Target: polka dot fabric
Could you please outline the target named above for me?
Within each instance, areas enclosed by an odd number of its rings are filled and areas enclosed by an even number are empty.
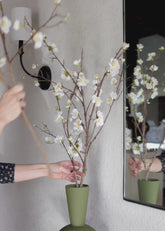
[[[15,164],[11,163],[1,163],[0,161],[0,184],[10,183],[14,183],[14,178]]]

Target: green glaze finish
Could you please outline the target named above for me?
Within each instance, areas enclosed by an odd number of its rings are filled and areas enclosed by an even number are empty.
[[[65,190],[66,188],[66,195],[67,199],[68,209],[70,220],[70,224],[62,228],[60,231],[95,231],[95,229],[85,223],[87,209],[89,190],[89,186],[87,185],[82,185],[84,186],[80,188],[76,188],[76,186],[72,184],[73,185],[66,185]]]
[[[87,185],[82,185],[84,186],[80,188],[76,188],[75,185],[66,185],[66,192],[68,207],[70,222],[72,226],[80,226],[80,227],[85,225],[86,214],[88,201],[89,190],[89,186]]]
[[[138,180],[138,186],[139,196],[139,200],[142,202],[154,204],[158,203],[157,202],[158,193],[159,189],[160,181],[156,179],[148,179],[150,180],[145,181],[147,180]]]
[[[59,231],[95,231],[95,229],[94,229],[90,226],[89,225],[85,225],[80,227],[72,226],[73,225],[68,225],[66,226]]]

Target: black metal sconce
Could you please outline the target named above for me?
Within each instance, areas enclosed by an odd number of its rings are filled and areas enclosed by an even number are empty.
[[[23,40],[19,40],[19,48],[20,54],[19,52],[20,58],[20,63],[22,68],[26,74],[33,78],[36,78],[37,79],[39,83],[39,87],[43,90],[47,90],[50,86],[51,82],[51,71],[49,67],[49,66],[46,65],[41,67],[39,70],[38,75],[34,75],[28,72],[25,67],[23,63],[23,57],[24,53],[23,46]]]
[[[24,41],[26,41],[29,39],[30,35],[30,31],[29,31],[23,26],[17,31],[16,32],[13,28],[12,31],[11,36],[12,40],[17,42],[19,43],[18,50],[19,48],[20,62],[21,66],[25,73],[29,76],[37,79],[39,83],[39,87],[44,90],[46,90],[50,87],[51,81],[51,71],[49,67],[50,66],[42,66],[39,70],[38,74],[36,75],[34,75],[28,72],[25,67],[23,63],[24,48],[23,50]],[[14,22],[17,20],[22,24],[20,25],[24,25],[25,21],[25,17],[30,24],[31,26],[32,22],[31,11],[29,8],[25,7],[15,7],[14,9],[13,7],[11,14],[12,22]]]

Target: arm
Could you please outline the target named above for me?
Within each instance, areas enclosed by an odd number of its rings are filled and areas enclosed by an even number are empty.
[[[75,177],[71,161],[60,161],[62,162],[52,163],[50,165],[50,169],[51,167],[52,174],[50,175],[46,164],[28,164],[22,165],[24,164],[17,165],[10,163],[0,163],[0,183],[4,184],[5,183],[16,183],[18,182],[31,180],[44,177],[48,177],[52,179],[62,179],[67,180],[71,182],[75,182]],[[81,174],[81,173],[78,168],[81,168],[81,164],[79,162],[75,162],[74,164],[76,168],[76,174],[79,181]]]
[[[144,164],[141,159],[137,158],[130,158],[128,161],[128,166],[131,173],[134,177],[137,177],[139,173],[145,170],[145,168]],[[160,172],[162,169],[162,163],[159,158],[155,158],[153,161],[153,163],[152,162],[152,158],[148,158],[147,160],[146,158],[146,167],[148,167],[151,163],[152,163],[152,164],[150,168],[150,172]]]
[[[30,180],[39,178],[44,177],[48,177],[52,179],[62,179],[67,180],[71,182],[75,182],[75,176],[73,170],[72,162],[70,161],[62,161],[55,163],[51,163],[50,166],[52,173],[53,174],[49,175],[49,172],[46,164],[40,164],[20,165],[16,165],[15,167],[14,182],[18,182]],[[80,167],[81,169],[81,165],[79,162],[75,162],[76,172],[78,179],[80,179],[81,173],[79,170]]]
[[[47,175],[47,169],[46,165],[42,164],[33,164],[25,165],[27,164],[23,165],[24,164],[17,165],[16,163],[15,168],[14,177],[14,181],[15,183],[23,181],[31,180],[43,177],[46,177]]]

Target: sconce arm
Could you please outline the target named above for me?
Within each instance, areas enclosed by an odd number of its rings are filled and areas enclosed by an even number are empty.
[[[20,62],[21,66],[25,73],[33,78],[40,79],[40,77],[30,74],[25,68],[23,62],[23,53],[24,55],[23,46],[23,40],[19,40],[19,45],[20,55],[19,53],[20,57]]]
[[[38,74],[39,75],[34,75],[28,72],[24,66],[23,61],[23,53],[24,55],[23,46],[23,40],[19,40],[19,47],[20,63],[22,68],[26,74],[33,78],[34,78],[38,79],[39,85],[40,88],[44,90],[46,90],[50,87],[51,83],[51,71],[49,67],[50,66],[42,66],[39,71]]]

